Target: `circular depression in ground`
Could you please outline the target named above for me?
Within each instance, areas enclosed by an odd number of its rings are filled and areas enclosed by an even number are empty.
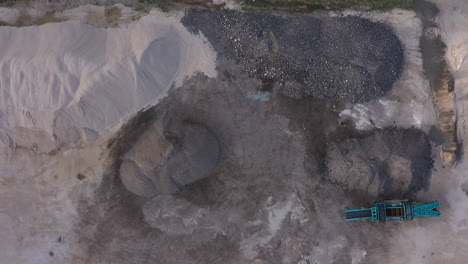
[[[122,163],[120,167],[120,173],[123,184],[130,191],[138,195],[148,197],[153,197],[160,194],[171,194],[181,190],[184,186],[206,177],[215,169],[219,161],[220,153],[220,147],[216,135],[203,125],[189,122],[183,122],[172,119],[168,121],[164,120],[156,120],[151,125],[138,140],[135,144],[123,157]]]

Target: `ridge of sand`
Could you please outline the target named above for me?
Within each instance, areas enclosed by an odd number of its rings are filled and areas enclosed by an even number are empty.
[[[217,55],[202,36],[190,34],[179,22],[179,18],[153,11],[139,20],[113,28],[100,28],[87,24],[78,16],[72,21],[24,27],[0,27],[0,200],[7,201],[0,206],[0,221],[5,228],[1,229],[0,257],[7,263],[70,263],[72,257],[86,254],[73,233],[80,209],[79,202],[88,200],[100,184],[106,163],[107,154],[103,147],[109,135],[135,113],[156,103],[163,98],[171,87],[179,87],[185,79],[199,72],[210,77],[216,77],[215,63]],[[32,152],[56,154],[51,156]],[[0,8],[0,17],[6,11]]]
[[[185,78],[199,72],[211,77],[216,77],[215,63],[217,55],[202,36],[190,34],[177,19],[157,11],[151,11],[150,14],[137,21],[114,28],[98,28],[76,20],[28,27],[0,27],[0,117],[0,145],[24,147],[47,153],[59,148],[80,143],[87,144],[105,130],[118,124],[128,117],[145,107],[158,102],[170,88],[180,86]],[[15,133],[18,129],[22,133]]]

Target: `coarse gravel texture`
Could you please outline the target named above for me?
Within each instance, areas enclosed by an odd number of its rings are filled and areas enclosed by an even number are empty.
[[[402,72],[404,56],[402,44],[391,28],[382,23],[356,17],[325,17],[306,15],[292,15],[261,12],[244,13],[236,11],[224,10],[218,11],[189,9],[181,22],[194,33],[200,31],[206,36],[217,52],[229,59],[234,59],[242,70],[252,77],[272,81],[281,87],[281,92],[294,98],[312,97],[318,99],[333,99],[353,103],[363,102],[380,97],[387,93]]]

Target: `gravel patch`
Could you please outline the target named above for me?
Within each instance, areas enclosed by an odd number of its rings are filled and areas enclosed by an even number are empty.
[[[312,97],[319,99],[337,99],[344,102],[359,103],[380,97],[389,91],[402,72],[404,55],[402,44],[391,28],[384,24],[357,17],[317,17],[309,15],[291,15],[257,12],[259,13],[245,13],[227,10],[218,11],[190,9],[181,21],[190,31],[203,33],[222,57],[235,60],[241,69],[250,76],[278,84],[282,93],[294,98]]]

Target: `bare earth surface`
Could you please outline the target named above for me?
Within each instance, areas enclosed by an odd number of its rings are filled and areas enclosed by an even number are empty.
[[[349,224],[341,220],[344,206],[359,207],[375,199],[398,196],[404,198],[412,198],[416,192],[428,186],[432,166],[431,145],[425,133],[416,129],[385,128],[363,133],[354,130],[352,123],[339,121],[339,112],[343,103],[356,101],[355,93],[341,94],[338,85],[312,90],[309,97],[291,98],[282,92],[283,86],[272,77],[271,81],[259,80],[249,69],[255,67],[261,70],[277,63],[251,66],[231,53],[239,40],[223,38],[223,31],[213,30],[222,36],[213,36],[219,56],[218,64],[219,78],[212,79],[199,75],[191,78],[155,107],[136,117],[146,128],[141,137],[134,133],[141,125],[125,127],[110,147],[116,156],[115,165],[109,169],[97,194],[98,202],[92,205],[86,204],[79,230],[87,230],[96,225],[98,232],[83,232],[83,239],[89,247],[89,261],[94,262],[104,261],[111,256],[118,255],[123,263],[135,260],[138,255],[141,262],[188,263],[308,263],[349,263],[363,258],[369,247],[385,248],[388,228],[369,223]],[[126,170],[126,157],[135,151],[141,156],[166,157],[167,150],[150,140],[149,133],[161,136],[167,128],[153,128],[165,120],[201,125],[212,131],[221,145],[221,159],[215,171],[208,174],[209,164],[206,168],[207,178],[188,185],[177,193],[174,188],[151,199],[134,197],[126,189],[138,194],[126,184],[131,173]],[[378,30],[388,31],[388,52],[394,51],[393,56],[402,56],[402,45],[385,25],[348,18],[340,19],[335,22],[324,20],[340,29],[345,25],[350,25],[347,31],[358,30],[370,26]],[[274,44],[292,49],[287,59],[300,62],[303,46],[292,43],[300,43],[300,38],[309,39],[309,35],[298,35],[296,41],[285,43],[289,38],[277,38],[278,33],[263,29]],[[339,63],[333,65],[327,74],[332,74],[351,61],[370,77],[375,67],[361,61],[353,54],[343,52]],[[212,20],[206,19],[206,13],[190,13],[184,23],[195,20],[211,29]],[[360,97],[361,101],[386,93],[375,88],[350,86],[347,88],[366,89],[368,97]],[[327,93],[338,93],[343,95],[341,100],[323,100]],[[197,171],[193,164],[180,162],[179,167]],[[394,57],[375,56],[383,65]],[[152,177],[170,177],[156,168]],[[336,83],[345,81],[349,76],[335,75]],[[322,20],[313,17],[308,23],[313,27]],[[366,45],[372,46],[374,35],[368,34]],[[144,185],[146,181],[136,176],[132,182]],[[326,31],[316,36],[320,39],[331,38]],[[292,23],[284,16],[284,28],[294,28],[286,23]],[[215,150],[208,147],[202,151],[207,155]],[[270,14],[256,14],[261,17],[272,19]],[[235,45],[223,52],[222,46]],[[393,80],[389,79],[386,87],[391,87]],[[376,36],[379,43],[387,40]],[[305,74],[315,74],[312,69]],[[304,79],[315,80],[306,75]],[[191,129],[180,127],[182,131]]]
[[[1,40],[0,72],[11,71],[0,78],[0,121],[0,201],[0,258],[10,263],[202,263],[251,264],[282,263],[306,264],[319,263],[463,263],[468,254],[466,247],[466,206],[468,188],[462,154],[455,166],[446,165],[439,154],[446,143],[446,131],[440,129],[438,108],[433,106],[430,82],[425,78],[419,42],[422,26],[415,12],[398,10],[385,13],[321,12],[298,14],[189,9],[168,15],[153,11],[146,15],[122,5],[108,7],[86,6],[47,12],[1,9],[6,25],[46,24],[38,27],[0,27],[0,36],[10,36],[18,48]],[[441,219],[419,219],[406,223],[344,222],[343,208],[362,207],[383,199],[439,200],[443,203]],[[28,36],[44,36],[69,29],[89,39],[104,38],[91,48],[86,41],[75,42],[76,36],[54,51],[47,37],[40,40],[37,49],[26,54],[20,52]],[[462,53],[447,30],[441,36],[450,48]],[[447,57],[448,66],[457,65],[462,73],[464,59],[452,61]],[[464,143],[463,125],[459,132],[459,142]],[[442,22],[446,20],[446,9],[441,9]],[[38,70],[40,63],[46,63],[43,71]],[[456,85],[455,93],[463,88]]]

